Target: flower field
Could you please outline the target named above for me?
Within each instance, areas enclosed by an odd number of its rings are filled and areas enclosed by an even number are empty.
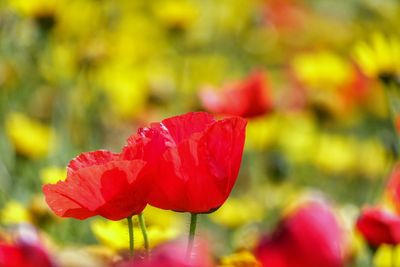
[[[1,0],[0,5],[0,267],[159,267],[400,267],[400,29],[400,2],[396,0],[358,0],[340,1],[318,0],[118,0]]]

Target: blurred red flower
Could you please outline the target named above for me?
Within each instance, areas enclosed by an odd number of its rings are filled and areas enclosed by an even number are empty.
[[[186,243],[182,243],[172,242],[164,244],[156,248],[152,251],[150,260],[148,261],[144,260],[140,261],[136,260],[125,262],[120,263],[115,267],[160,267],[158,266],[167,267],[211,267],[215,266],[213,262],[212,258],[207,245],[203,240],[199,240],[194,248],[194,257],[190,258],[190,261],[186,256]]]
[[[286,29],[294,31],[299,30],[304,26],[305,22],[305,18],[307,11],[305,7],[303,6],[302,1],[290,0],[267,0],[263,2],[265,2],[264,13],[266,22],[275,26],[278,30],[282,30]]]
[[[357,106],[361,104],[366,103],[371,100],[371,81],[357,66],[353,66],[352,75],[351,79],[345,84],[341,87],[339,91],[343,102],[344,102],[346,108],[345,112],[348,112],[348,108],[355,106]]]
[[[383,244],[395,245],[400,243],[400,218],[396,215],[377,207],[372,208],[368,208],[364,209],[357,221],[356,226],[358,230],[363,236],[368,243],[373,247],[378,247]]]
[[[151,176],[152,186],[148,200],[150,205],[160,208],[182,212],[203,213],[212,212],[221,206],[229,195],[237,178],[241,162],[244,144],[246,121],[239,117],[234,117],[216,121],[213,116],[205,112],[193,112],[169,118],[159,123],[152,123],[149,128],[139,129],[138,134],[131,136],[128,140],[128,144],[121,153],[125,159],[143,159],[148,161]]]
[[[30,244],[21,242],[16,244],[8,244],[0,242],[0,266],[3,267],[51,267],[55,266],[45,251],[42,247],[36,244]]]
[[[311,202],[299,208],[282,221],[275,232],[270,236],[266,237],[258,246],[255,251],[255,254],[263,266],[270,267],[340,267],[344,265],[343,250],[343,235],[338,223],[327,205],[315,202]]]
[[[389,182],[388,183],[386,187],[386,194],[393,205],[395,207],[398,214],[400,213],[400,163],[397,163],[394,167],[390,176]]]
[[[396,114],[394,123],[395,125],[396,132],[399,136],[400,134],[400,114]]]
[[[141,212],[146,205],[145,198],[146,192],[146,188],[143,169],[145,162],[141,160],[122,160],[119,155],[105,150],[100,150],[81,154],[70,162],[67,168],[67,179],[56,184],[48,184],[43,187],[43,191],[45,195],[46,201],[51,209],[59,216],[64,217],[72,217],[78,219],[84,219],[92,216],[99,215],[111,220],[119,220]]]
[[[223,114],[237,116],[241,116],[247,118],[257,117],[258,116],[263,115],[272,110],[272,103],[269,86],[262,72],[255,72],[244,80],[237,82],[224,85],[223,89],[220,92],[211,88],[205,88],[200,93],[200,99],[205,109],[210,112],[218,114]]]

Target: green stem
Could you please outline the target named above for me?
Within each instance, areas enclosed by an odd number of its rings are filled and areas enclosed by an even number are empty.
[[[391,249],[391,257],[392,257],[391,261],[392,265],[390,266],[395,267],[397,266],[396,263],[396,247],[394,244]]]
[[[396,152],[395,155],[397,158],[399,153],[400,147],[400,139],[399,135],[397,131],[397,117],[400,116],[400,97],[399,86],[398,84],[394,82],[390,82],[385,85],[385,88],[387,103],[389,107],[390,115],[392,123],[392,127],[391,127],[394,131],[394,133],[396,141],[395,148]]]
[[[148,238],[147,231],[144,218],[143,213],[139,213],[141,214],[138,214],[138,218],[141,230],[143,237],[144,242],[144,246],[146,253],[146,257],[148,257],[149,253],[149,242]]]
[[[130,252],[130,257],[133,258],[134,256],[134,236],[133,225],[132,216],[127,218],[128,222],[129,236]]]
[[[187,249],[186,256],[188,259],[190,258],[193,246],[197,221],[197,214],[195,213],[191,213],[190,229],[189,231],[188,244]]]

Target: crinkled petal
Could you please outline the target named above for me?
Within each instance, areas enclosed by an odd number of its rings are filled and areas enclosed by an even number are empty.
[[[174,140],[176,144],[178,144],[183,141],[190,138],[193,134],[201,132],[205,130],[211,123],[215,122],[214,117],[210,114],[206,112],[191,112],[185,114],[169,118],[162,121],[156,129],[162,130],[166,130]],[[156,128],[156,126],[152,126],[152,128]]]
[[[54,185],[46,185],[43,189],[48,204],[53,211],[58,215],[64,217],[73,217],[79,219],[83,219],[91,216],[98,215],[114,220],[118,220],[139,212],[145,207],[145,197],[147,185],[142,176],[143,168],[146,162],[138,160],[125,161],[121,160],[113,160],[101,165],[92,165],[88,167],[80,168],[69,173],[66,182],[59,182]]]
[[[48,205],[52,210],[55,214],[61,217],[70,217],[82,220],[96,215],[95,213],[83,207],[67,195],[64,194],[64,190],[62,190],[63,184],[65,182],[60,182],[54,185],[45,185],[43,188],[43,192],[45,196],[46,201]]]
[[[91,166],[104,164],[112,160],[118,159],[118,155],[106,150],[96,150],[98,151],[87,152],[83,153],[71,160],[67,167],[68,172],[75,171],[80,170],[78,169],[86,168]]]

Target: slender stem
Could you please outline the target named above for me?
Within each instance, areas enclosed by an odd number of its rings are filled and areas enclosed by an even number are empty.
[[[146,253],[146,257],[148,257],[149,253],[149,243],[145,221],[143,214],[144,213],[140,213],[139,215],[138,213],[138,218],[141,230],[143,237],[144,242],[144,246]]]
[[[391,261],[392,265],[390,266],[395,267],[397,266],[396,263],[396,247],[394,244],[391,249],[391,259],[392,257]]]
[[[129,236],[130,252],[130,257],[133,258],[134,256],[134,236],[132,216],[127,218],[128,222]]]
[[[397,122],[400,115],[400,97],[399,86],[398,84],[394,82],[390,82],[385,85],[386,98],[388,106],[389,106],[390,115],[392,123],[392,127],[390,127],[394,130],[394,134],[396,141],[396,143],[394,148],[395,152],[395,157],[397,158],[399,157],[400,143],[400,139],[397,127],[398,122]]]
[[[188,243],[186,255],[187,258],[190,259],[191,253],[192,251],[195,234],[196,227],[197,221],[197,214],[195,213],[191,213],[190,229],[189,232]]]

